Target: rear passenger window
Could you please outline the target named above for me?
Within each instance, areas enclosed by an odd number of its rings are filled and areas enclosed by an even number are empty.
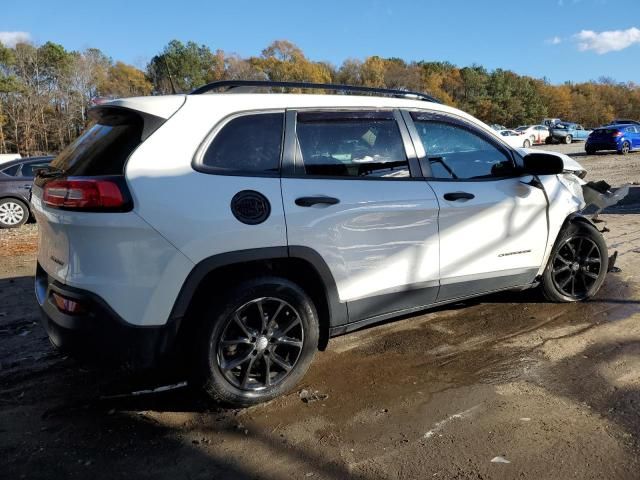
[[[472,179],[502,177],[510,175],[514,172],[513,163],[506,153],[478,135],[456,124],[439,121],[422,119],[420,115],[414,115],[415,126],[425,148],[433,178],[446,179]]]
[[[212,173],[227,174],[278,175],[280,162],[284,117],[284,113],[265,113],[259,114],[244,115],[230,120],[215,136],[204,154],[202,161],[203,168]]]
[[[305,174],[315,176],[391,179],[410,177],[407,158],[398,126],[391,112],[311,112],[297,114],[298,157],[303,165]]]

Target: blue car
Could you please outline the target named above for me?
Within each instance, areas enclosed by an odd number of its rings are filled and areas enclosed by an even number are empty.
[[[624,155],[633,150],[640,149],[640,125],[620,125],[601,127],[594,130],[589,136],[585,145],[585,150],[588,154],[592,154],[600,150],[615,150],[619,153]]]
[[[575,141],[585,141],[591,132],[591,131],[584,128],[579,124],[567,122],[559,122],[550,127],[550,139],[549,143],[558,142],[569,144]]]

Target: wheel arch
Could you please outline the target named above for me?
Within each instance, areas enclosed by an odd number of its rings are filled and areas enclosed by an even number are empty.
[[[286,278],[299,285],[313,300],[319,317],[320,331],[318,348],[323,350],[328,342],[330,328],[347,323],[348,319],[346,304],[340,302],[335,281],[326,263],[316,251],[307,247],[297,246],[288,247],[271,247],[238,251],[221,254],[204,259],[194,267],[182,286],[171,313],[171,319],[179,319],[181,335],[189,335],[196,323],[194,319],[205,301],[211,299],[211,291],[219,290],[237,282],[262,275],[274,275]]]

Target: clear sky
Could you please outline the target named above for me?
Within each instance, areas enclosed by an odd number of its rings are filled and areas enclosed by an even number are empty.
[[[447,61],[462,66],[478,63],[488,68],[502,68],[537,77],[546,77],[554,83],[595,79],[605,75],[620,81],[640,82],[640,0],[393,0],[336,0],[308,1],[300,0],[152,1],[120,0],[99,2],[83,0],[0,0],[0,42],[9,43],[25,36],[38,43],[51,40],[71,49],[97,47],[113,58],[142,67],[172,39],[191,40],[245,56],[256,55],[274,39],[286,39],[296,43],[312,60],[326,60],[338,65],[348,57],[363,58],[370,55],[392,56],[410,60]]]

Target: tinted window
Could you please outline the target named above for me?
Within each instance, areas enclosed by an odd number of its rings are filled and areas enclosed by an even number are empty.
[[[439,121],[422,120],[418,119],[414,122],[419,134],[424,145],[431,170],[433,178],[452,179],[468,179],[490,177],[499,177],[509,175],[513,172],[513,164],[506,154],[488,141],[460,126]]]
[[[212,173],[229,174],[252,174],[277,175],[279,171],[284,115],[283,113],[267,113],[240,116],[229,121],[216,135],[204,155],[202,162]]]
[[[297,133],[299,144],[298,154],[301,158],[306,175],[388,179],[409,177],[409,167],[399,129],[391,113],[380,112],[337,113],[299,113],[297,120]]]
[[[627,127],[626,130],[627,132],[632,133],[636,133],[637,131],[635,127]]]
[[[41,169],[48,167],[50,162],[37,162],[39,163],[23,164],[21,171],[21,177],[34,177],[36,172]]]
[[[70,175],[94,176],[101,175],[123,175],[125,162],[136,147],[140,144],[144,125],[142,118],[134,112],[118,111],[113,113],[104,113],[100,116],[100,120],[83,133],[78,139],[62,151],[53,161],[50,165]]]
[[[15,176],[20,167],[21,164],[17,164],[2,170],[2,174],[3,173],[10,176]]]

